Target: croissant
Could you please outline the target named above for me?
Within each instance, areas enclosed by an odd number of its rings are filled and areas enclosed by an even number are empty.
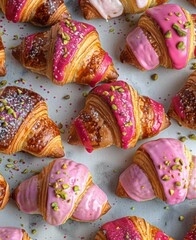
[[[181,125],[188,128],[196,130],[196,71],[194,71],[189,77],[185,84],[179,92],[172,98],[172,102],[169,109],[168,115],[176,120]]]
[[[189,2],[195,6],[196,6],[196,0],[188,0]]]
[[[1,36],[0,37],[0,76],[5,76],[6,75],[5,60],[5,52],[4,47]]]
[[[117,196],[130,198],[137,201],[143,201],[150,200],[157,197],[171,205],[183,202],[185,198],[192,199],[196,198],[196,156],[192,156],[183,143],[178,140],[170,138],[163,138],[145,143],[141,146],[139,148],[134,155],[132,164],[120,175],[116,192]]]
[[[167,240],[171,240],[174,238],[169,237],[158,228],[148,223],[145,219],[134,216],[128,216],[109,222],[105,223],[97,233],[95,239],[96,240],[122,240],[127,239],[131,240],[133,239],[148,240],[156,240],[160,239]]]
[[[0,227],[0,239],[5,240],[3,239],[18,240],[30,240],[30,238],[26,232],[25,231],[25,230],[17,228],[11,227]]]
[[[30,22],[35,25],[40,26],[48,26],[52,25],[56,23],[62,19],[70,15],[65,5],[63,0],[30,0],[1,0],[0,3],[0,8],[5,15],[8,20],[16,23],[17,22]]]
[[[27,89],[13,86],[8,86],[0,91],[0,152],[6,154],[11,154],[15,153],[19,151],[24,151],[29,153],[38,157],[44,157],[48,156],[55,157],[60,157],[64,156],[64,152],[58,127],[55,124],[48,116],[48,112],[46,103],[42,97],[38,94],[34,92]]]
[[[0,210],[2,210],[5,206],[7,203],[9,199],[10,193],[10,189],[8,184],[2,175],[0,173]]]
[[[61,158],[53,161],[47,166],[43,168],[42,172],[22,182],[14,191],[14,198],[20,210],[26,213],[33,214],[41,214],[46,222],[55,226],[63,224],[70,218],[74,219],[74,220],[87,222],[97,220],[102,215],[106,213],[110,208],[106,195],[101,189],[92,182],[92,177],[88,169],[85,165],[76,163],[76,162],[66,159]]]
[[[138,140],[154,136],[170,125],[168,118],[165,113],[162,105],[148,97],[138,95],[137,91],[123,81],[118,81],[113,83],[103,84],[93,89],[88,95],[84,109],[80,112],[78,117],[74,121],[70,129],[70,133],[68,137],[68,143],[76,145],[84,145],[87,151],[91,152],[96,149],[107,147],[114,145],[121,148],[127,149],[135,146]]]
[[[60,22],[55,25],[48,31],[31,35],[25,38],[20,45],[13,48],[12,53],[15,58],[25,67],[32,71],[46,76],[54,83],[58,85],[63,85],[70,82],[74,82],[82,84],[88,84],[92,86],[104,80],[107,81],[111,81],[117,79],[118,75],[113,66],[112,60],[106,52],[101,47],[99,37],[95,27],[92,26],[85,23],[75,21],[73,20],[67,19]]]
[[[79,3],[82,11],[85,18],[89,20],[95,18],[103,18],[107,20],[113,18],[121,16],[122,14],[129,13],[140,13],[151,7],[167,2],[169,0],[134,0],[136,1],[130,0],[101,0],[103,1],[97,0],[79,0]]]
[[[195,57],[195,43],[194,39],[195,15],[192,15],[181,7],[175,4],[166,4],[149,9],[141,16],[135,29],[129,33],[126,39],[126,44],[124,49],[121,53],[120,58],[123,63],[127,63],[133,65],[141,70],[151,70],[160,66],[167,68],[180,69],[185,68],[189,60]]]
[[[191,229],[184,238],[184,240],[195,240],[196,238],[196,222],[192,227]]]

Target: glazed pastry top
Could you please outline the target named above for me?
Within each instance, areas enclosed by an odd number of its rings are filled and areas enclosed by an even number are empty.
[[[59,225],[63,223],[69,215],[73,212],[76,201],[80,195],[84,192],[89,176],[89,171],[87,167],[81,164],[76,163],[70,160],[58,159],[54,164],[49,174],[48,181],[49,189],[48,187],[47,210],[47,214],[46,218],[47,222],[53,225]]]
[[[6,87],[3,91],[0,96],[0,137],[1,135],[0,143],[0,149],[2,149],[8,147],[11,143],[19,128],[23,121],[36,105],[40,101],[44,102],[44,99],[38,94],[29,90],[17,87],[11,86],[10,87]]]
[[[0,227],[0,239],[5,240],[9,239],[10,240],[22,240],[23,236],[23,233],[21,229],[9,227]]]
[[[90,4],[98,11],[101,16],[107,20],[107,19],[117,17],[121,15],[122,15],[124,9],[122,4],[120,0],[89,0]]]
[[[187,197],[188,199],[192,199],[196,198],[196,156],[193,156],[192,158],[193,164],[192,169],[193,167],[192,171],[189,184],[188,192]]]
[[[168,4],[164,5],[161,5],[154,8],[148,9],[145,13],[156,21],[156,22],[160,27],[163,33],[168,51],[171,59],[172,60],[173,68],[177,69],[181,69],[185,67],[187,63],[189,54],[190,40],[190,23],[181,7],[175,4]]]

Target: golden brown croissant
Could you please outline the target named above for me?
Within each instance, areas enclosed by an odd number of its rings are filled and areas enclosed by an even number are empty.
[[[102,81],[113,81],[119,76],[113,66],[112,60],[108,55],[101,47],[98,33],[94,27],[85,23],[74,21],[75,20],[66,19],[53,26],[50,31],[34,34],[29,36],[24,39],[21,44],[13,49],[12,53],[15,58],[20,61],[21,64],[32,71],[46,76],[54,83],[58,85],[63,85],[67,83],[74,82],[82,84],[88,84],[93,86]]]
[[[48,26],[52,25],[56,23],[62,19],[69,16],[69,13],[65,5],[63,0],[30,0],[1,0],[0,3],[0,7],[8,20],[15,22],[30,22],[35,25],[40,26]]]
[[[115,145],[121,148],[127,149],[135,146],[138,140],[154,136],[170,125],[168,118],[165,113],[162,105],[148,97],[138,95],[137,91],[135,90],[124,81],[118,81],[113,83],[103,84],[95,88],[88,94],[84,108],[79,115],[74,121],[70,129],[70,134],[68,138],[68,143],[76,145],[84,145],[87,151],[91,152],[93,150]]]
[[[109,19],[114,18],[126,13],[140,13],[151,7],[167,2],[169,0],[101,0],[103,1],[97,0],[79,0],[79,2],[80,6],[85,18],[89,20],[89,19],[98,18],[102,18]]]
[[[5,52],[1,36],[0,37],[0,76],[2,76],[6,75],[5,60]]]
[[[2,210],[5,206],[7,203],[9,199],[10,193],[10,189],[8,184],[2,175],[0,173],[0,210]]]
[[[19,151],[24,151],[34,155],[38,157],[44,157],[48,156],[53,157],[60,157],[64,156],[64,152],[58,127],[55,124],[48,116],[48,111],[46,103],[42,97],[38,94],[30,90],[13,86],[8,86],[0,91],[0,152],[6,154],[12,154]]]
[[[188,128],[196,130],[196,71],[194,71],[189,77],[185,84],[179,92],[172,98],[172,102],[169,110],[168,115],[176,120],[181,125]]]
[[[26,213],[33,214],[41,214],[46,222],[55,226],[63,224],[70,218],[78,221],[89,222],[94,221],[107,212],[110,208],[106,195],[97,185],[93,184],[91,174],[86,166],[67,159],[62,158],[53,161],[46,167],[43,168],[42,172],[22,182],[14,191],[14,198],[20,210]]]
[[[196,199],[196,156],[192,156],[183,143],[178,140],[170,138],[164,138],[145,143],[137,150],[133,157],[133,162],[120,176],[116,194],[121,197],[131,198],[137,201],[146,201],[157,197],[169,204],[177,204],[183,202],[185,198],[192,199]]]
[[[184,238],[184,240],[195,240],[196,238],[196,221],[195,222],[195,223],[187,234]],[[196,217],[195,219],[196,220]]]
[[[194,33],[196,15],[188,13],[186,10],[175,4],[167,4],[159,6],[147,10],[140,18],[136,28],[127,35],[125,49],[121,53],[120,59],[124,63],[130,64],[142,70],[150,70],[158,67],[159,66],[163,66],[167,68],[180,69],[185,68],[191,58],[195,58],[195,47],[196,43],[195,38],[195,31]]]
[[[174,239],[166,235],[163,231],[156,227],[148,223],[145,219],[134,216],[128,216],[109,222],[108,222],[101,226],[101,228],[97,233],[95,239],[96,240],[122,240],[126,239],[129,240],[137,239],[144,240],[156,240],[161,239],[166,240],[170,240]]]
[[[9,239],[13,240],[11,239],[20,240],[30,240],[30,238],[26,232],[25,231],[25,230],[17,228],[11,227],[0,227],[0,239]]]
[[[188,0],[189,2],[195,6],[196,6],[196,0]]]

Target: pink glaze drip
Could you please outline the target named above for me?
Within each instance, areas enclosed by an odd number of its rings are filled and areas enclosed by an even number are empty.
[[[93,87],[99,82],[101,81],[105,73],[112,62],[112,60],[109,56],[108,53],[105,53],[103,60],[98,69],[94,78],[90,83],[90,86]]]
[[[157,102],[152,99],[149,98],[151,106],[153,106],[154,112],[154,123],[152,127],[152,131],[155,132],[159,132],[160,129],[162,125],[163,121],[164,113],[164,109],[163,105]]]
[[[189,184],[188,192],[187,197],[189,199],[196,199],[196,156],[193,156],[192,159],[194,165],[193,168],[191,175],[190,181]]]
[[[160,139],[143,144],[142,147],[146,152],[152,160],[158,176],[163,187],[166,198],[166,202],[169,204],[177,204],[182,202],[185,200],[187,193],[187,189],[189,178],[189,161],[186,157],[184,153],[185,152],[183,143],[178,140],[170,138],[163,138],[165,139]],[[169,177],[168,181],[161,179],[165,176]],[[173,166],[178,166],[178,169],[172,169]],[[182,169],[180,172],[180,168]],[[179,183],[179,185],[176,184]]]
[[[104,231],[107,238],[107,240],[118,240],[131,239],[140,240],[142,239],[140,234],[135,227],[135,226],[131,220],[127,217],[123,217],[125,218],[118,219],[107,223],[102,226],[102,230]]]
[[[3,240],[22,240],[23,236],[23,234],[22,229],[20,229],[12,227],[0,227],[0,239]]]
[[[144,69],[149,70],[156,68],[159,64],[159,58],[156,52],[150,43],[140,27],[136,27],[132,32],[131,31],[127,37],[126,42],[131,49],[134,54],[140,64]]]
[[[74,124],[76,128],[76,130],[80,138],[83,145],[90,154],[93,150],[93,146],[92,148],[91,142],[85,127],[81,119],[77,118],[74,122]]]
[[[85,189],[88,179],[90,173],[87,167],[82,164],[79,164],[70,160],[61,158],[55,161],[55,162],[48,178],[49,184],[48,192],[47,207],[47,212],[46,221],[50,224],[55,226],[63,224],[65,220],[74,209],[75,203],[80,195]],[[66,199],[56,197],[55,190],[60,189],[66,194]],[[57,203],[58,209],[56,212],[52,207],[52,203]],[[68,184],[69,187],[67,189],[63,189],[63,184]],[[55,184],[53,183],[58,183],[58,187],[54,188],[51,184]],[[74,190],[77,185],[78,190],[74,192]]]
[[[100,96],[105,99],[109,106],[110,106],[113,113],[118,123],[119,128],[121,133],[122,143],[122,147],[125,149],[129,148],[129,144],[134,136],[135,134],[135,121],[134,114],[133,110],[132,97],[130,93],[128,84],[122,81],[118,81],[118,82],[106,84],[103,84],[93,89],[92,92],[93,93]]]
[[[168,236],[167,236],[162,232],[157,232],[155,237],[154,240],[169,240]]]
[[[26,4],[27,0],[7,0],[6,7],[6,18],[11,21],[15,22],[15,23],[19,21],[20,17],[20,15],[23,9],[25,4]]]
[[[154,198],[155,198],[154,192],[152,188],[151,184],[148,179],[144,172],[143,172],[141,168],[140,168],[135,164],[131,164],[120,176],[119,181],[123,188],[130,198],[135,200],[136,201],[143,201],[150,200]]]
[[[102,209],[104,205],[107,201],[107,197],[106,195],[97,185],[93,184],[87,191],[85,195],[80,202],[77,207],[73,215],[73,217],[82,221],[94,221],[98,219],[101,215]]]
[[[196,240],[196,227],[194,228],[189,232],[187,234],[184,239],[185,240]]]
[[[182,120],[185,119],[186,116],[185,115],[184,109],[181,99],[179,95],[177,95],[172,98],[172,102],[174,109],[177,114]]]
[[[33,44],[34,39],[37,34],[32,34],[26,37],[25,38],[25,47],[26,45],[25,51],[28,56],[28,53],[32,50]]]
[[[158,6],[147,10],[146,13],[148,15],[154,19],[160,27],[164,36],[169,31],[171,31],[172,37],[170,38],[165,38],[165,42],[167,46],[170,57],[172,61],[173,67],[173,68],[177,69],[181,69],[185,67],[187,65],[190,41],[190,29],[188,28],[184,28],[184,24],[188,21],[181,7],[175,4],[166,4],[164,5]],[[186,32],[186,36],[179,36],[176,31],[172,26],[173,24],[177,24],[181,29],[182,30]],[[180,42],[184,42],[185,49],[178,49],[176,45]],[[179,20],[182,21],[182,24],[179,23]]]
[[[30,214],[34,214],[39,213],[38,202],[37,198],[38,192],[38,175],[36,175],[26,180],[19,185],[19,190],[17,195],[16,196],[16,201],[19,206],[19,209],[24,212]]]
[[[71,20],[64,20],[66,21],[62,21],[59,23],[61,28],[58,35],[55,45],[55,50],[53,62],[53,75],[56,81],[62,81],[64,78],[64,70],[66,66],[70,63],[78,49],[78,45],[83,41],[83,38],[91,32],[95,30],[96,29],[92,26],[88,24]],[[70,40],[65,44],[63,43],[62,32],[66,34],[70,37]],[[67,54],[66,56],[64,55]]]

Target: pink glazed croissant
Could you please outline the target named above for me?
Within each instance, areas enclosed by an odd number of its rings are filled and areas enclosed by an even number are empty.
[[[5,60],[5,51],[1,36],[0,37],[0,76],[2,76],[6,75]]]
[[[188,13],[186,10],[175,4],[165,4],[149,9],[141,16],[135,29],[129,33],[126,39],[126,43],[125,48],[122,52],[120,58],[123,63],[127,63],[133,65],[141,70],[151,70],[161,66],[168,68],[181,69],[186,67],[190,59],[195,58],[196,54],[195,48],[196,44],[195,39],[195,23],[196,15]]]
[[[11,227],[0,227],[0,239],[3,240],[30,240],[30,238],[26,232],[22,229]]]
[[[107,53],[101,47],[101,46],[98,34],[94,26],[85,23],[79,22],[70,19],[66,19],[61,21],[55,25],[48,31],[31,35],[25,38],[19,46],[13,48],[12,53],[15,58],[26,68],[32,71],[46,76],[54,83],[58,85],[63,85],[67,83],[74,82],[81,84],[89,84],[91,87],[102,81],[112,81],[117,79],[118,75],[114,68],[112,60]]]
[[[168,236],[161,230],[154,226],[150,224],[142,218],[141,218],[134,216],[128,216],[109,222],[105,223],[97,233],[95,239],[96,240],[149,240],[172,240],[174,239]]]
[[[1,0],[0,3],[0,7],[5,15],[7,19],[13,22],[30,22],[38,26],[48,26],[52,25],[56,23],[60,20],[68,16],[69,16],[69,14],[63,0],[10,0]]]
[[[132,164],[120,175],[118,186],[116,192],[117,196],[129,198],[138,201],[146,201],[157,197],[169,204],[177,204],[183,202],[185,198],[192,199],[196,199],[196,156],[191,155],[191,154],[182,142],[178,140],[170,138],[164,138],[145,143],[141,146],[139,148],[134,155]]]
[[[121,16],[122,14],[131,13],[139,13],[144,11],[150,7],[153,7],[160,4],[167,2],[169,0],[101,0],[103,1],[97,0],[79,0],[79,2],[80,6],[85,18],[87,19],[100,18],[109,19]]]
[[[70,134],[68,138],[68,143],[76,145],[83,145],[89,153],[93,151],[93,150],[108,147],[112,145],[122,148],[127,149],[135,146],[138,140],[154,136],[164,129],[168,127],[170,123],[162,105],[150,98],[145,96],[139,96],[137,91],[125,82],[123,81],[118,81],[113,83],[103,84],[94,88],[87,96],[84,109],[80,112],[78,117],[74,121],[70,129]]]
[[[180,91],[172,98],[172,102],[169,109],[168,115],[173,118],[181,125],[188,128],[196,130],[196,71],[194,71],[189,77],[188,79]]]
[[[30,178],[21,183],[14,191],[14,198],[20,210],[26,213],[33,214],[41,214],[46,222],[55,226],[63,224],[70,218],[71,218],[77,221],[88,222],[94,221],[107,212],[110,208],[106,194],[96,185],[92,181],[92,177],[88,169],[85,165],[76,163],[76,162],[66,159],[61,158],[53,161],[46,167],[44,167],[41,173]]]

